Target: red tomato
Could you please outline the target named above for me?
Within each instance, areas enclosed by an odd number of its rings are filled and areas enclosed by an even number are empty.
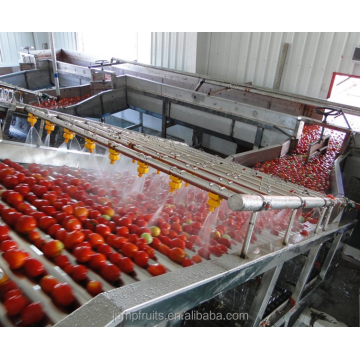
[[[90,243],[92,248],[94,249],[98,246],[105,243],[103,236],[97,233],[92,233],[88,235],[87,234],[86,240]]]
[[[17,295],[19,296],[14,296],[8,299],[4,302],[4,306],[8,315],[11,316],[15,316],[19,314],[24,310],[28,303],[28,301],[26,297],[22,295]]]
[[[128,257],[122,257],[121,259],[117,261],[116,265],[120,267],[121,271],[126,272],[124,273],[129,273],[133,271],[134,269],[134,264],[132,260]]]
[[[121,251],[124,255],[124,256],[128,257],[133,258],[135,254],[139,252],[139,251],[138,247],[134,244],[130,243],[126,243],[122,246]]]
[[[82,231],[76,230],[66,234],[64,241],[64,244],[67,249],[71,249],[75,247],[76,245],[81,243],[84,241],[85,237],[84,233]]]
[[[51,293],[52,299],[53,297],[54,302],[61,306],[68,306],[72,303],[74,302],[75,298],[72,291],[71,286],[66,283],[60,283],[56,285],[55,285],[52,292]]]
[[[22,267],[26,261],[28,257],[28,255],[22,251],[17,249],[11,249],[13,250],[8,250],[4,255],[5,260],[7,261],[11,269],[14,270],[18,269]],[[4,244],[3,242],[2,245]]]
[[[27,276],[32,277],[36,277],[42,274],[45,270],[44,265],[38,260],[34,258],[29,258],[25,261],[24,265],[24,269]]]
[[[184,267],[186,267],[194,265],[194,263],[192,259],[186,258],[181,262],[181,265]]]
[[[60,255],[56,257],[55,261],[57,266],[58,266],[62,269],[63,269],[67,266],[70,265],[70,261],[68,257],[65,255]]]
[[[100,253],[95,253],[97,254],[93,254],[89,262],[90,267],[94,270],[98,270],[103,266],[106,264],[106,257],[105,255]]]
[[[148,254],[144,251],[140,251],[134,255],[134,262],[138,265],[142,267],[146,266],[148,263],[149,258]]]
[[[72,231],[78,230],[82,229],[82,225],[81,223],[77,218],[73,217],[68,219],[65,218],[62,225],[66,230],[71,232]]]
[[[56,285],[59,283],[57,279],[54,277],[50,275],[43,276],[39,283],[41,288],[46,294],[50,294],[55,286]]]
[[[95,232],[103,236],[104,239],[105,237],[111,233],[111,231],[110,227],[104,224],[100,224],[95,227]]]
[[[168,253],[169,258],[174,261],[178,263],[180,263],[186,258],[186,254],[184,250],[180,248],[175,248],[177,247],[170,249]]]
[[[34,325],[40,322],[45,316],[45,314],[40,303],[39,302],[35,302],[28,305],[22,310],[21,315],[21,324],[24,326],[29,326]]]
[[[160,244],[157,249],[158,251],[167,256],[169,254],[169,250],[170,250],[169,246],[168,246],[164,244]]]
[[[103,292],[103,290],[101,282],[94,280],[92,280],[87,283],[86,288],[89,294],[95,297],[97,295]]]
[[[19,248],[18,247],[17,243],[13,240],[6,240],[2,242],[0,246],[1,251],[6,252],[9,250],[15,249]]]
[[[87,275],[87,268],[83,265],[75,265],[72,270],[72,275],[71,273],[72,278],[76,281],[81,281],[85,279]]]
[[[64,245],[61,241],[57,240],[50,240],[43,246],[42,250],[45,255],[51,258],[55,258],[60,255],[63,249],[64,249]]]
[[[79,246],[74,249],[73,253],[78,262],[82,262],[81,263],[89,261],[92,255],[92,251],[89,247],[83,246]]]
[[[46,231],[53,225],[56,224],[56,220],[53,217],[49,216],[43,216],[39,219],[38,220],[38,225],[41,230]]]
[[[153,276],[158,276],[163,274],[166,273],[166,269],[164,265],[160,264],[156,263],[158,264],[153,264],[149,265],[147,269],[149,273]]]
[[[101,269],[101,274],[104,278],[106,280],[110,282],[113,282],[119,279],[120,277],[120,273],[121,273],[119,269],[116,265],[112,264],[105,264]]]

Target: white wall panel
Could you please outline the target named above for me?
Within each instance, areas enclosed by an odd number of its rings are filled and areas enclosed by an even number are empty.
[[[0,32],[0,47],[2,58],[1,66],[14,65],[18,64],[19,58],[18,52],[23,50],[21,48],[25,46],[33,46],[35,50],[41,50],[44,43],[48,43],[48,48],[50,48],[48,37],[48,33],[44,32]],[[77,50],[76,32],[69,32],[63,33],[59,32],[54,34],[55,42],[55,47],[58,49],[62,48],[72,50]]]
[[[360,64],[356,64],[351,60],[355,47],[360,47],[360,33],[336,33],[332,32],[320,33],[271,33],[267,32],[257,33],[197,33],[197,39],[191,43],[196,45],[196,51],[191,54],[192,49],[185,45],[190,33],[152,33],[152,64],[206,75],[233,83],[240,83],[251,82],[255,85],[269,88],[273,88],[283,44],[289,42],[289,47],[282,78],[279,90],[321,98],[326,98],[333,72],[355,75],[360,75]],[[188,59],[196,59],[196,70],[191,70],[184,65],[184,59]]]

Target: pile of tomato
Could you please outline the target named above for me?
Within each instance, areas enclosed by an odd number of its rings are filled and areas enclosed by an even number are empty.
[[[0,192],[1,196],[0,211],[0,254],[15,276],[23,276],[38,284],[44,294],[50,298],[54,305],[66,313],[70,313],[80,305],[74,290],[70,284],[48,273],[47,268],[49,262],[63,270],[75,282],[93,297],[104,291],[104,284],[118,287],[123,284],[121,277],[123,272],[136,279],[137,266],[154,277],[165,273],[169,270],[162,264],[164,257],[180,266],[185,267],[225,254],[245,240],[250,217],[250,212],[234,212],[228,208],[225,200],[211,216],[207,205],[208,193],[193,186],[185,187],[173,194],[169,192],[168,177],[152,173],[141,179],[125,170],[101,175],[82,169],[73,169],[66,166],[53,167],[32,163],[26,168],[7,159],[0,163]],[[12,280],[0,284],[0,299],[13,323],[21,325],[47,324],[49,320],[40,303],[32,301],[26,297]],[[260,213],[250,242],[257,242],[257,235],[267,229],[275,236],[286,230],[291,216],[291,210],[271,211]],[[300,211],[292,229],[304,236],[308,235],[305,222],[317,222],[312,212],[303,215]],[[36,248],[40,256],[36,256],[12,237],[15,233],[24,241]],[[32,319],[27,319],[29,305],[36,310]],[[134,186],[139,180],[143,182],[141,190],[135,191]],[[208,224],[209,216],[214,219]]]
[[[61,98],[59,101],[50,99],[43,102],[39,104],[39,107],[43,108],[52,109],[62,108],[76,104],[90,97],[92,95],[90,94],[86,94],[88,95],[71,97],[65,98]]]
[[[286,156],[261,163],[257,163],[253,166],[255,170],[278,177],[288,182],[300,185],[312,190],[325,193],[330,189],[330,174],[333,167],[333,163],[337,156],[341,147],[343,139],[343,134],[335,131],[330,132],[331,136],[326,153],[321,155],[315,155],[307,162],[305,161],[309,145],[319,139],[321,135],[321,127],[314,125],[305,125],[302,136],[296,149],[292,154]]]

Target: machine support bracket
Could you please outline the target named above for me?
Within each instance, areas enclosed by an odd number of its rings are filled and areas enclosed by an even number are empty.
[[[302,270],[294,291],[290,300],[292,303],[296,305],[296,303],[300,300],[308,278],[315,262],[318,253],[320,249],[323,244],[321,243],[310,250],[309,254]]]
[[[267,271],[263,274],[259,288],[256,296],[252,304],[246,326],[251,326],[255,327],[259,325],[262,319],[271,295],[273,291],[282,268],[283,264],[279,264],[279,265]]]
[[[331,246],[326,257],[320,272],[319,277],[319,278],[323,280],[325,277],[327,273],[333,258],[338,248],[343,235],[344,234],[340,233],[338,234],[337,234],[332,242]]]

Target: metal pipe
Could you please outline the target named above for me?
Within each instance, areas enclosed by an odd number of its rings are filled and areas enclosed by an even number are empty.
[[[51,49],[52,59],[53,70],[55,86],[56,88],[56,94],[59,98],[60,94],[59,79],[59,75],[57,69],[56,55],[55,46],[54,37],[52,32],[49,32],[49,41]]]
[[[100,135],[92,133],[91,129],[87,130],[77,126],[76,124],[68,123],[55,117],[50,116],[35,108],[30,106],[25,106],[24,110],[38,117],[49,121],[53,123],[64,127],[84,137],[91,139],[104,146],[115,150],[131,158],[145,163],[154,168],[170,175],[172,175],[190,184],[217,195],[226,200],[231,196],[236,194],[234,192],[229,190],[224,187],[205,180],[170,165],[168,165],[161,161],[129,148],[110,140]]]
[[[240,194],[236,194],[228,199],[228,205],[231,210],[238,211],[256,211],[270,209],[276,210],[283,209],[313,208],[324,207],[328,207],[334,204],[333,200],[329,198],[311,197],[289,196],[269,196]]]
[[[118,134],[129,139],[130,142],[137,141],[147,148],[157,152],[161,152],[167,157],[179,160],[180,161],[200,168],[204,171],[220,177],[246,188],[259,193],[265,194],[267,193],[259,191],[263,184],[263,180],[259,180],[257,173],[250,175],[243,171],[244,167],[231,162],[227,164],[220,164],[224,161],[219,161],[219,165],[214,164],[214,162],[205,160],[208,163],[201,163],[202,160],[196,159],[195,160],[189,159],[190,156],[199,157],[203,156],[204,153],[197,151],[190,154],[189,147],[176,145],[176,149],[177,153],[174,153],[171,147],[174,143],[168,142],[169,147],[163,146],[164,142],[155,141],[160,138],[154,138],[154,141],[150,138],[145,137],[137,133],[133,133],[121,131],[117,131]],[[289,195],[290,189],[292,192],[296,189],[299,194],[304,193],[304,188],[294,184],[288,184],[284,182],[279,182],[271,176],[266,174],[261,174],[261,179],[263,176],[268,183],[268,188],[272,187],[272,192],[277,195]],[[237,174],[229,173],[229,169],[226,165],[230,166],[236,171],[236,167],[241,168],[241,172]],[[313,191],[307,189],[306,192],[311,195],[318,196],[320,195]],[[73,118],[66,115],[61,115],[58,117],[65,120]],[[103,126],[94,122],[94,126],[103,131]],[[187,158],[185,160],[179,155],[182,154]],[[118,135],[112,139],[117,141]],[[240,175],[243,182],[239,181]],[[110,138],[113,135],[109,134]]]
[[[110,132],[103,130],[104,135],[94,134],[94,130],[101,131],[82,121],[78,121],[58,113],[58,118],[47,116],[40,110],[33,107],[25,106],[25,110],[39,117],[53,122],[58,125],[66,127],[84,136],[100,143],[107,147],[112,148],[130,157],[146,163],[155,168],[166,173],[171,174],[191,184],[218,195],[225,199],[229,199],[228,204],[231,210],[254,211],[263,210],[269,208],[275,209],[298,208],[313,208],[334,205],[334,200],[329,198],[313,197],[287,196],[275,196],[251,195],[246,188],[231,184],[222,184],[221,180],[200,170],[195,171],[188,166],[183,166],[183,164],[173,158],[170,162],[165,156],[159,156],[159,154],[147,151],[150,155],[146,156],[143,152],[139,153],[144,148],[118,138],[113,140],[109,139]],[[69,124],[63,122],[60,118],[64,118]],[[245,195],[235,194],[242,191]],[[338,200],[341,204],[344,201]],[[154,156],[159,159],[153,159]],[[179,166],[174,168],[174,165]]]

